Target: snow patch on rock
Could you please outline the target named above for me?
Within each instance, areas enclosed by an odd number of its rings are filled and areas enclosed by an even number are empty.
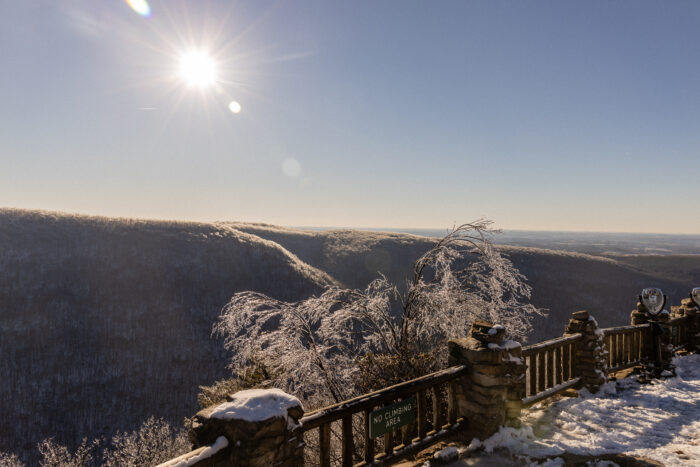
[[[448,446],[434,454],[433,457],[436,461],[441,462],[447,462],[455,460],[459,457],[459,451],[457,447],[453,446]]]
[[[491,343],[488,344],[488,348],[492,350],[510,350],[521,347],[521,344],[515,341],[511,340],[504,340],[501,344]]]
[[[232,395],[232,400],[216,407],[210,415],[211,418],[221,419],[226,420],[235,419],[253,422],[258,422],[277,417],[286,419],[290,429],[296,427],[297,423],[288,415],[288,409],[294,407],[302,407],[301,402],[295,397],[290,395],[279,389],[253,389],[240,391]]]

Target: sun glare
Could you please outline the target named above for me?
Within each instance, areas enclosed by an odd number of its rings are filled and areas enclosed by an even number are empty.
[[[179,71],[181,78],[190,86],[203,88],[211,85],[215,83],[217,79],[215,63],[209,55],[201,51],[191,51],[181,56]]]

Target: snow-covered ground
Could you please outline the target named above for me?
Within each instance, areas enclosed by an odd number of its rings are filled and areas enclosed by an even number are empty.
[[[553,466],[557,456],[565,452],[579,455],[626,454],[655,460],[669,466],[700,466],[700,354],[676,358],[677,376],[649,384],[639,384],[632,378],[607,383],[595,396],[582,390],[581,397],[561,400],[549,405],[539,404],[526,412],[522,429],[502,428],[500,432],[482,443],[474,442],[470,448],[490,452],[504,448],[521,459],[550,457]]]

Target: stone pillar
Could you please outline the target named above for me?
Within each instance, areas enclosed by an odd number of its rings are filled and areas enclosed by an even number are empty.
[[[683,305],[679,306],[671,306],[671,309],[670,314],[672,319],[673,319],[686,316],[685,315],[685,310],[683,306]]]
[[[506,376],[510,378],[506,393],[506,399],[505,403],[506,413],[506,418],[505,425],[509,427],[521,428],[521,413],[523,404],[522,401],[526,394],[526,368],[522,354],[522,347],[518,346],[508,350],[510,361],[505,363],[508,371]]]
[[[681,300],[681,306],[679,311],[679,315],[688,317],[686,328],[687,344],[687,350],[696,352],[700,351],[700,311],[693,301],[689,298]]]
[[[582,385],[593,393],[597,392],[602,384],[607,381],[607,376],[605,371],[606,365],[606,357],[607,352],[605,349],[603,332],[599,329],[596,321],[586,310],[573,313],[572,317],[566,327],[564,336],[579,333],[583,334],[583,341],[576,344],[575,364],[578,373],[582,379]]]
[[[680,301],[682,302],[681,303],[682,315],[690,315],[692,311],[698,312],[698,308],[692,300],[691,298],[685,298]],[[695,314],[697,313],[693,313],[691,314]]]
[[[653,333],[653,329],[650,328],[649,333],[645,335],[647,336],[642,343],[642,354],[646,365],[657,360],[656,352],[656,337]],[[631,325],[638,325],[650,323],[650,317],[646,310],[645,306],[641,302],[637,302],[637,308],[631,312],[630,319]]]
[[[638,301],[637,309],[632,311],[631,316],[631,324],[636,325],[650,323],[649,332],[643,346],[643,354],[642,373],[644,381],[649,381],[649,378],[657,378],[660,376],[667,376],[674,373],[673,365],[671,363],[674,355],[672,343],[672,327],[667,324],[673,318],[682,316],[686,313],[681,307],[673,306],[670,313],[666,310],[661,311],[656,317],[651,317],[642,303]]]
[[[222,467],[234,466],[249,467],[257,466],[261,467],[280,466],[299,467],[303,466],[303,438],[299,421],[304,414],[300,401],[278,389],[252,389],[238,392],[232,395],[229,402],[203,409],[194,417],[189,435],[195,448],[212,445],[222,436],[227,439],[229,448],[225,451],[225,458],[217,461],[214,465]]]
[[[483,440],[495,433],[503,425],[507,423],[514,426],[519,424],[521,402],[525,389],[525,369],[522,357],[522,346],[514,341],[504,340],[505,329],[501,326],[494,326],[488,323],[478,321],[473,324],[469,337],[448,341],[449,365],[465,365],[468,371],[466,376],[457,380],[453,386],[453,399],[450,403],[455,404],[458,417],[463,417],[467,420],[468,428],[464,436],[464,441],[468,442],[475,438]]]
[[[637,308],[631,312],[630,317],[631,325],[635,325],[646,324],[648,321],[648,316],[646,310],[644,306],[641,302],[637,302]]]

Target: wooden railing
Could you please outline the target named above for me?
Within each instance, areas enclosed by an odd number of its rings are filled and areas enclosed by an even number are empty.
[[[607,352],[607,374],[613,373],[638,365],[645,356],[645,349],[649,349],[651,334],[649,324],[643,324],[608,328],[602,329],[604,336],[604,342]]]
[[[311,430],[317,430],[319,464],[324,467],[331,465],[331,459],[340,460],[343,466],[352,466],[357,459],[359,465],[385,465],[415,454],[442,439],[460,430],[465,428],[465,421],[456,417],[457,412],[451,394],[451,382],[466,373],[466,366],[460,365],[433,373],[309,413],[300,420],[306,438],[313,434]],[[387,433],[380,442],[370,437],[370,415],[373,410],[410,397],[415,397],[417,405],[417,416],[415,424]],[[353,434],[353,417],[361,419],[360,436],[357,440]],[[340,433],[335,437],[341,446],[334,445],[332,433]],[[308,447],[316,444],[307,442]],[[379,446],[382,453],[377,453]]]
[[[580,380],[576,367],[576,344],[582,340],[582,334],[575,334],[538,343],[523,348],[523,356],[526,360],[527,369],[526,380],[526,397],[522,399],[525,406],[531,405],[577,384]],[[652,336],[650,324],[642,324],[601,329],[604,335],[604,344],[607,351],[606,373],[610,374],[639,365],[645,357],[654,358],[647,354],[653,347],[651,340]],[[674,318],[666,324],[674,350],[680,350],[687,342],[687,317]]]
[[[468,421],[459,417],[453,389],[455,380],[468,374],[468,368],[461,364],[308,413],[300,421],[306,449],[313,459],[312,463],[327,467],[332,463],[346,466],[359,465],[389,465],[413,455],[435,443],[467,428]],[[531,405],[577,385],[583,378],[577,367],[577,350],[583,353],[583,334],[573,334],[524,347],[521,352],[526,368],[524,407]],[[605,368],[608,375],[640,364],[646,358],[654,358],[652,354],[657,345],[651,323],[600,329],[607,354]],[[414,397],[416,421],[374,439],[370,433],[371,415],[374,410]],[[661,324],[671,336],[663,340],[672,345],[674,352],[687,345],[689,317],[680,317]],[[194,466],[206,466],[215,464],[216,446],[210,446],[181,456]]]
[[[576,368],[576,346],[583,339],[581,333],[550,340],[524,347],[522,354],[528,369],[526,375],[526,396],[523,400],[523,405],[531,405],[577,384],[580,380]]]

